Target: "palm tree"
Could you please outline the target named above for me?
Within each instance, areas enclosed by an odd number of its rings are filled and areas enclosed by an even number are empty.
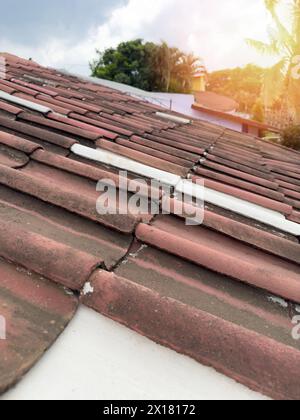
[[[182,58],[183,54],[178,48],[170,48],[166,42],[162,42],[157,48],[154,56],[152,64],[155,72],[158,76],[158,84],[163,91],[169,92],[172,78],[176,67]]]
[[[156,82],[158,90],[166,90],[167,83],[169,70],[169,61],[168,63],[169,48],[168,46],[164,41],[161,45],[157,46],[155,52],[153,56],[153,60],[152,65],[154,70],[154,74],[155,74],[157,78]]]
[[[192,87],[192,80],[193,76],[197,71],[202,64],[199,58],[191,54],[184,54],[174,69],[174,78],[180,81],[182,91],[186,92],[190,92]]]
[[[269,43],[252,40],[247,40],[248,43],[262,53],[278,57],[279,61],[272,67],[265,71],[263,89],[263,101],[266,107],[270,107],[279,99],[281,100],[293,117],[296,123],[300,123],[300,80],[296,78],[293,71],[296,64],[297,56],[300,56],[300,0],[264,0],[266,7],[272,18],[274,24],[269,30]],[[278,13],[278,6],[284,5],[288,8],[288,13],[290,18],[286,25],[281,20]]]
[[[154,54],[153,55],[152,65],[154,72],[156,75],[156,80],[155,84],[157,89],[166,92],[177,90],[181,92],[189,92],[191,89],[191,83],[193,74],[198,70],[202,63],[199,58],[194,56],[193,54],[185,54],[177,48],[171,47],[165,42],[163,42],[157,46]]]

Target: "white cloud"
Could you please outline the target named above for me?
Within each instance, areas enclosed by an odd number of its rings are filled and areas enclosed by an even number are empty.
[[[71,71],[82,73],[88,73],[88,63],[95,55],[95,48],[104,49],[111,46],[115,46],[120,42],[140,37],[150,41],[157,41],[164,40],[185,50],[190,51],[203,57],[209,69],[223,68],[229,66],[243,65],[249,62],[256,62],[263,65],[268,63],[246,45],[245,38],[250,37],[261,38],[266,36],[266,15],[262,0],[229,0],[225,2],[218,0],[129,0],[127,5],[114,10],[107,22],[97,27],[91,28],[85,39],[75,45],[66,40],[52,38],[41,47],[25,47],[21,45],[12,45],[8,42],[0,41],[0,50],[6,50],[27,57],[31,56],[42,64],[60,68],[66,68]]]

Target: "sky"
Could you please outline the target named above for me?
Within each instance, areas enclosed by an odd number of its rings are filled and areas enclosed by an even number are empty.
[[[167,41],[170,45],[179,47],[187,52],[192,52],[203,59],[209,71],[225,68],[245,65],[251,62],[262,66],[270,65],[271,61],[252,50],[245,42],[245,38],[267,39],[267,30],[266,25],[268,21],[263,0],[100,0],[31,0],[0,0],[1,8],[0,23],[1,27],[0,40],[0,50],[19,55],[25,58],[32,58],[41,64],[58,68],[85,75],[90,73],[88,63],[95,57],[95,50],[116,46],[119,42],[139,38],[154,42]]]

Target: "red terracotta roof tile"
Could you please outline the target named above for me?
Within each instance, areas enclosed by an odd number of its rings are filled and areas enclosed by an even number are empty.
[[[299,201],[300,201],[300,192],[298,192],[291,190],[283,188],[281,188],[282,193],[286,196],[289,197],[293,198]]]
[[[39,274],[74,290],[82,288],[94,269],[102,264],[103,260],[76,250],[75,252],[74,248],[68,247],[34,233],[23,230],[16,227],[11,223],[6,223],[2,222],[0,228],[0,252],[1,256]]]
[[[294,302],[300,302],[300,239],[279,229],[216,206],[205,204],[203,225],[199,226],[186,226],[185,222],[189,215],[188,204],[181,215],[124,214],[98,214],[96,204],[103,193],[96,191],[97,181],[105,179],[116,183],[117,192],[129,192],[117,201],[117,211],[128,205],[140,184],[129,174],[130,183],[114,168],[77,156],[71,147],[76,143],[92,148],[101,148],[151,167],[196,180],[203,175],[207,187],[277,212],[280,219],[300,223],[300,175],[299,154],[250,136],[222,128],[206,122],[194,121],[185,126],[158,118],[156,111],[166,111],[125,94],[7,55],[9,80],[0,81],[4,91],[48,106],[56,112],[43,116],[0,100],[0,127],[0,273],[10,273],[0,277],[0,303],[8,304],[8,318],[16,299],[22,311],[26,309],[25,302],[39,314],[48,298],[56,310],[47,308],[44,315],[29,323],[26,350],[39,355],[50,345],[71,317],[76,307],[76,300],[64,292],[55,282],[80,292],[83,303],[157,341],[207,364],[249,386],[275,398],[300,399],[300,373],[294,366],[300,366],[300,346],[291,337],[291,317],[296,312]],[[3,347],[9,364],[0,365],[0,393],[16,381],[25,371],[8,347]],[[56,311],[63,320],[59,331],[53,327],[45,341],[36,338],[34,331],[40,331]],[[155,191],[159,205],[163,195],[147,181],[146,187],[140,194],[150,207],[150,193]],[[18,318],[12,345],[19,348],[22,319]],[[289,300],[281,307],[270,300],[270,293]],[[178,203],[175,195],[166,200],[173,214]],[[84,282],[90,282],[93,293],[83,294]],[[36,359],[27,357],[28,369]],[[214,328],[222,333],[216,335]]]
[[[213,230],[224,234],[245,243],[266,251],[272,254],[300,264],[299,243],[296,238],[285,237],[280,233],[270,229],[268,230],[264,230],[256,223],[251,224],[244,221],[229,217],[228,214],[219,214],[211,209],[205,208],[204,215],[203,225]],[[195,212],[195,209],[191,207],[191,205],[182,203],[183,213],[181,217],[185,219]],[[178,200],[170,199],[168,203],[167,203],[172,213],[174,213]]]
[[[2,78],[1,80],[0,87],[0,91],[2,91],[9,94],[13,94],[15,91],[15,89],[13,89],[5,84],[3,83],[2,82]]]
[[[39,148],[39,146],[33,142],[31,142],[20,137],[6,133],[7,132],[0,131],[0,144],[5,145],[17,150],[18,150],[27,154],[31,154],[32,153]]]
[[[298,187],[300,186],[300,180],[283,175],[277,174],[275,174],[276,178],[276,181],[282,181],[286,182],[290,184],[292,184]]]
[[[168,154],[168,153],[150,148],[143,145],[138,144],[131,141],[120,138],[116,139],[116,143],[122,146],[124,146],[128,148],[133,149],[142,153],[147,154],[154,157],[165,160],[166,162],[170,162],[180,166],[185,167],[190,169],[192,165],[191,166],[191,162]]]
[[[39,93],[36,90],[25,87],[13,82],[5,80],[1,80],[1,86],[5,85],[7,88],[11,90],[12,91],[7,93],[11,93],[18,92],[24,93],[31,96],[35,96]],[[2,91],[2,88],[1,89]]]
[[[87,112],[85,109],[69,104],[66,103],[59,100],[58,97],[53,98],[46,95],[40,94],[39,94],[35,97],[40,100],[47,102],[48,106],[53,108],[54,110],[53,104],[57,109],[60,108],[62,109],[60,110],[64,110],[63,114],[68,115],[72,112],[77,112],[81,114],[85,114]]]
[[[157,342],[189,356],[230,376],[253,389],[278,399],[298,399],[300,388],[298,366],[300,351],[299,343],[292,339],[290,333],[290,318],[288,309],[272,304],[264,292],[252,289],[246,286],[151,248],[142,248],[139,243],[126,264],[120,265],[115,274],[97,270],[91,278],[91,284],[95,292],[82,297],[83,302],[103,314],[125,325]]]
[[[101,148],[131,159],[152,167],[176,174],[184,177],[188,174],[189,169],[164,160],[142,152],[134,150],[125,146],[114,143],[104,140],[98,140],[96,145]]]
[[[161,144],[175,147],[175,148],[189,152],[200,156],[204,153],[205,149],[198,146],[198,147],[193,145],[177,142],[179,141],[170,140],[166,138],[162,135],[161,137],[145,134],[145,138],[155,142],[161,143]]]
[[[255,164],[245,160],[242,165],[237,157],[232,159],[231,158],[227,159],[224,155],[223,158],[221,158],[213,153],[207,153],[206,158],[212,161],[234,169],[240,170],[247,173],[258,176],[263,177],[267,179],[272,179],[272,177],[270,171],[265,167],[261,165],[260,166],[258,162]]]
[[[300,223],[300,212],[298,211],[293,211],[292,215],[289,216],[288,219],[296,223]]]
[[[67,115],[71,112],[71,110],[52,104],[54,103],[49,102],[46,100],[41,100],[42,96],[38,95],[36,96],[38,97],[30,97],[30,96],[23,93],[15,93],[14,96],[16,96],[20,98],[49,108],[58,113],[64,114]]]
[[[218,181],[223,184],[230,185],[235,187],[239,187],[246,191],[250,191],[258,194],[264,196],[277,200],[282,201],[282,193],[279,192],[272,189],[266,188],[262,186],[236,178],[235,177],[226,175],[207,168],[199,167],[196,170],[197,174],[201,176],[206,179],[212,179]]]
[[[63,85],[59,85],[54,88],[52,86],[53,91],[57,94],[62,95],[67,98],[70,99],[74,99],[82,101],[89,100],[93,101],[94,97],[93,96],[86,93],[85,94],[78,91],[73,88],[69,84],[64,87]],[[92,106],[96,109],[101,111],[101,108],[95,105]],[[99,112],[94,109],[93,108],[92,112]]]
[[[300,192],[300,186],[295,185],[288,182],[287,182],[280,180],[277,177],[276,181],[281,188],[282,189],[286,188],[293,191]]]
[[[1,314],[6,320],[7,340],[0,340],[0,394],[4,392],[19,381],[24,375],[43,355],[62,332],[72,318],[77,308],[77,299],[69,292],[49,281],[20,267],[7,262],[0,258],[0,300]]]
[[[12,79],[11,81],[15,83],[15,87],[17,85],[30,89],[31,91],[40,92],[46,95],[48,95],[54,97],[57,95],[57,92],[54,90],[47,88],[31,83],[25,82],[21,80],[17,79]],[[20,90],[18,91],[23,92],[22,88],[18,88],[17,90]]]
[[[15,116],[22,112],[22,109],[13,105],[10,104],[2,101],[0,99],[0,111],[5,111],[3,112],[11,114]]]
[[[74,113],[70,113],[70,117],[74,119],[88,124],[93,125],[107,131],[103,131],[106,135],[106,137],[110,138],[115,139],[114,133],[125,136],[129,137],[133,135],[134,134],[130,131],[125,129],[123,129],[112,124],[101,122],[101,118],[97,118],[98,116],[94,114],[89,113],[87,116],[78,115]],[[111,137],[114,136],[113,138]]]
[[[55,144],[63,148],[69,148],[76,143],[76,140],[60,135],[54,133],[38,127],[32,125],[26,124],[22,122],[11,120],[7,118],[0,117],[0,127],[2,127],[20,135],[25,135],[30,137],[33,142],[37,139],[51,143]],[[48,121],[45,118],[28,114],[22,112],[18,118],[24,121],[36,122],[40,122],[44,124],[45,121]]]
[[[138,239],[146,243],[207,268],[255,286],[261,288],[265,289],[274,294],[282,296],[290,300],[300,301],[300,267],[295,264],[288,263],[283,260],[279,261],[275,258],[252,248],[201,227],[188,227],[174,218],[166,218],[158,219],[150,226],[142,224],[138,226],[136,233]]]
[[[71,126],[76,127],[85,131],[95,133],[98,135],[97,138],[104,136],[108,138],[113,139],[117,138],[117,134],[109,132],[106,130],[101,129],[93,125],[81,122],[70,118],[66,118],[62,116],[52,113],[50,113],[48,117],[53,120],[70,125]]]
[[[300,210],[300,200],[295,199],[291,199],[288,195],[288,197],[286,197],[285,202],[290,206],[293,208],[293,207],[298,210]]]
[[[218,172],[224,173],[231,176],[265,187],[267,187],[271,189],[276,190],[278,189],[278,185],[273,181],[264,177],[251,174],[245,172],[240,170],[234,169],[209,161],[205,160],[206,161],[203,161],[202,165],[206,168],[212,169]],[[198,173],[198,170],[195,171]]]
[[[50,119],[31,114],[25,113],[18,115],[19,119],[38,124],[43,127],[42,131],[46,132],[45,127],[56,130],[61,133],[65,135],[70,135],[74,137],[80,137],[89,140],[93,141],[97,140],[100,136],[92,131],[83,130],[83,129],[71,126],[65,123],[61,123],[57,121],[53,121]],[[73,144],[77,141],[74,139],[68,139]],[[51,113],[48,117],[51,118]],[[56,136],[52,136],[55,138]]]
[[[140,219],[134,216],[128,215],[100,215],[96,209],[96,198],[98,197],[96,189],[89,188],[94,194],[84,193],[85,184],[75,177],[68,178],[66,172],[50,170],[49,168],[32,163],[23,169],[22,173],[0,165],[0,184],[4,185],[22,192],[24,192],[51,204],[58,206],[89,219],[103,224],[125,233],[131,233]],[[61,183],[62,179],[66,179],[64,183]]]
[[[29,162],[29,158],[23,152],[13,149],[2,144],[0,144],[0,164],[6,166],[13,168],[20,168],[27,164]]]
[[[152,130],[148,125],[148,127],[144,125],[135,123],[132,119],[128,118],[128,119],[121,116],[115,115],[111,115],[106,113],[102,113],[101,116],[107,120],[107,122],[112,121],[121,124],[122,127],[127,127],[130,131],[134,131],[135,135],[136,134],[144,133],[146,131],[151,132]]]
[[[60,96],[56,96],[55,99],[51,99],[52,103],[54,103],[58,105],[63,106],[70,108],[72,112],[75,112],[81,115],[85,115],[88,111],[88,109],[86,108],[88,105],[79,101],[73,100],[66,98],[64,98]]]
[[[140,137],[136,136],[132,136],[131,141],[140,145],[148,147],[152,149],[157,150],[182,159],[185,160],[195,163],[199,161],[200,155],[178,149],[174,143],[174,146],[170,146],[166,145]]]
[[[111,269],[127,252],[132,240],[132,236],[121,234],[114,230],[107,229],[102,224],[96,224],[88,219],[82,218],[77,215],[57,206],[49,206],[49,204],[36,198],[3,186],[0,186],[1,197],[0,220],[6,222],[10,222],[18,228],[43,238],[47,241],[49,240],[58,244],[58,249],[65,249],[70,248],[75,252],[82,253],[103,262],[106,269]]]
[[[287,204],[283,203],[286,197],[282,194],[278,194],[279,201],[272,200],[268,198],[255,194],[243,190],[238,188],[225,185],[219,182],[216,182],[205,178],[204,183],[206,187],[241,199],[275,211],[277,211],[286,215],[290,215],[293,211],[293,207]],[[202,178],[196,177],[191,178],[196,182]]]

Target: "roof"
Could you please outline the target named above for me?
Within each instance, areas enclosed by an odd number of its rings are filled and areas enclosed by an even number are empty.
[[[5,54],[6,61],[6,79],[0,81],[0,314],[7,318],[7,340],[0,340],[0,350],[6,356],[0,360],[0,391],[4,391],[21,377],[39,358],[66,326],[79,304],[84,304],[157,342],[213,367],[253,389],[275,398],[298,399],[300,395],[300,342],[291,338],[292,320],[298,314],[300,299],[300,154],[267,142],[204,122],[191,120],[120,92]],[[141,215],[104,213],[96,210],[101,194],[96,188],[99,180],[115,181],[120,192],[128,190],[128,196],[120,194],[118,209],[131,202],[136,184],[125,183],[118,171],[128,168],[130,179],[143,178],[148,184],[141,194],[149,205]],[[199,227],[185,224],[189,206],[195,208],[192,201],[179,216],[174,209],[180,202],[179,193],[189,187],[188,178],[195,182],[200,178],[205,180],[206,203],[203,223]],[[150,179],[162,179],[171,189],[169,214],[153,215],[150,210]],[[158,189],[157,202],[162,205],[163,194]]]
[[[206,113],[220,118],[238,123],[247,125],[247,126],[256,128],[260,130],[268,131],[272,131],[276,133],[278,133],[281,131],[277,128],[267,124],[261,123],[257,121],[246,118],[243,117],[239,115],[208,108],[197,103],[193,103],[192,108],[196,111],[201,111],[202,113]]]
[[[237,110],[239,106],[236,101],[228,97],[209,91],[199,92],[195,93],[196,104],[204,108],[205,108],[226,113],[233,112]]]

